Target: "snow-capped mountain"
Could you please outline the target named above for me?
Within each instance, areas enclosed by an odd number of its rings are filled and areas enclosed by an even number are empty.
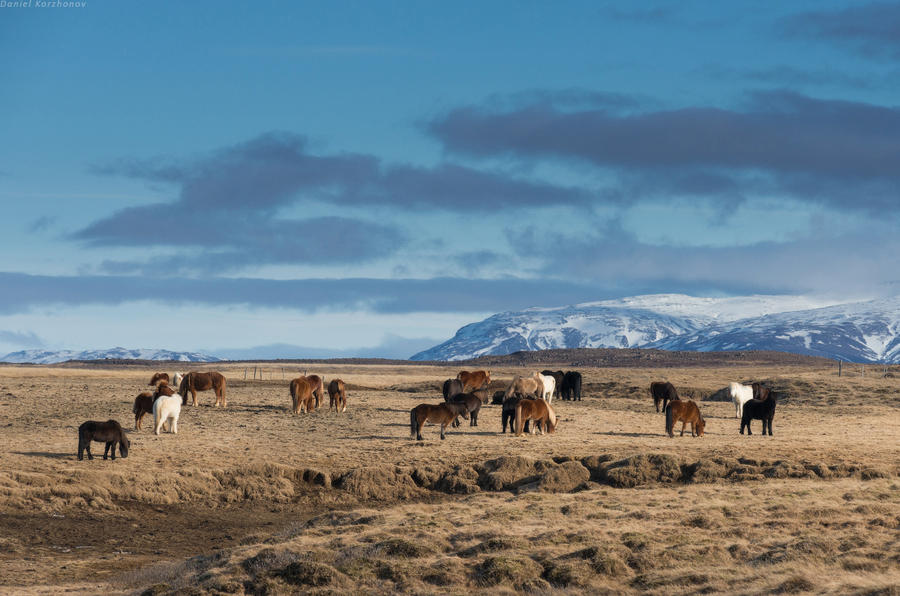
[[[28,350],[13,352],[0,358],[1,362],[16,363],[50,364],[74,360],[134,359],[145,360],[176,361],[187,362],[214,362],[220,359],[206,354],[191,352],[179,352],[157,349],[128,349],[117,347],[106,350],[86,350],[82,351],[66,350],[53,351],[43,350]]]
[[[587,347],[652,347],[673,350],[705,351],[724,350],[776,350],[863,362],[879,361],[900,362],[900,298],[842,304],[817,298],[790,296],[753,296],[729,298],[698,298],[682,295],[667,294],[634,297],[555,308],[533,308],[522,311],[501,313],[461,328],[451,340],[412,356],[411,360],[462,360],[490,354],[506,354],[521,350]]]

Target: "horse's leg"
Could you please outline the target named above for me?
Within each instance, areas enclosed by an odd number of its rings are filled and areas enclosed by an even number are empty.
[[[177,429],[177,420],[173,415],[169,420],[169,424],[170,430],[173,434],[177,434],[178,430]]]
[[[422,429],[426,420],[426,417],[421,417],[421,418],[417,416],[416,422],[417,426],[416,435],[416,439],[421,441],[423,438],[421,434]]]
[[[91,439],[88,439],[87,443],[86,441],[85,449],[89,460],[93,460],[94,459],[91,452]]]
[[[192,406],[198,406],[197,398],[197,394],[196,389],[192,388],[190,389],[192,396]]]
[[[441,425],[440,439],[443,440],[445,439],[445,429],[448,423],[446,422],[442,422]]]
[[[680,436],[683,436],[686,426],[687,422],[686,420],[682,420],[682,426],[680,434]]]
[[[653,396],[654,404],[656,408],[657,413],[660,413],[660,399],[655,396]]]

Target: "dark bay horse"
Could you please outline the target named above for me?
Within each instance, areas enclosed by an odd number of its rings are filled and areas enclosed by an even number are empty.
[[[561,385],[558,385],[560,398],[563,400],[582,400],[582,374],[576,371],[567,371],[564,376]]]
[[[477,426],[477,421],[479,412],[482,405],[482,399],[474,392],[472,393],[461,393],[451,397],[451,402],[464,404],[469,415],[470,426]],[[459,427],[459,421],[458,418],[454,420],[454,427]]]
[[[771,394],[771,390],[759,383],[752,383],[753,399],[764,401],[768,399]]]
[[[313,387],[307,377],[301,376],[291,381],[289,389],[292,400],[292,412],[297,415],[303,410],[307,413],[311,412],[314,403],[313,394]]]
[[[705,420],[703,419],[698,407],[694,401],[690,400],[683,401],[679,400],[675,400],[670,402],[666,407],[665,413],[666,417],[666,432],[669,437],[673,437],[674,424],[680,421],[682,425],[680,436],[683,436],[687,422],[691,424],[691,436],[703,436],[705,428]]]
[[[346,411],[347,406],[346,391],[344,382],[340,379],[333,379],[328,386],[328,392],[330,400],[329,407],[329,411],[333,406],[336,412],[342,412]]]
[[[441,440],[445,440],[445,430],[447,426],[455,421],[459,415],[466,419],[469,418],[468,411],[464,403],[452,402],[451,403],[433,404],[421,404],[410,410],[410,424],[411,436],[418,440],[423,440],[421,433],[422,428],[426,422],[429,422],[441,425]]]
[[[148,385],[153,386],[157,385],[161,381],[169,382],[170,378],[168,374],[163,372],[156,372],[152,377]]]
[[[452,397],[463,392],[463,382],[458,379],[447,379],[442,386],[442,392],[445,402],[449,402]]]
[[[757,419],[762,421],[762,434],[765,435],[767,427],[769,436],[772,436],[772,423],[777,403],[774,393],[769,393],[766,400],[752,399],[744,403],[741,421],[740,434],[744,434],[744,428],[746,427],[748,435],[752,435],[750,424],[751,420]]]
[[[667,402],[680,400],[673,384],[669,382],[652,382],[650,386],[650,392],[655,404],[657,413],[665,411]],[[661,410],[660,404],[663,406]]]
[[[192,372],[185,374],[179,387],[178,392],[182,397],[182,405],[187,404],[188,391],[191,393],[193,406],[197,406],[197,391],[215,390],[216,400],[215,406],[227,407],[226,392],[226,380],[223,375],[215,371],[207,372]]]
[[[554,394],[557,398],[561,396],[561,392],[562,384],[564,380],[565,374],[562,370],[554,371],[548,369],[541,371],[541,374],[545,376],[549,376],[553,377],[555,381],[555,385]]]
[[[133,407],[133,412],[135,416],[135,429],[140,430],[143,417],[147,414],[152,414],[153,403],[157,397],[151,392],[141,392],[135,399]]]
[[[473,372],[465,371],[460,371],[456,377],[463,383],[463,392],[469,392],[489,386],[491,381],[490,371],[478,370]]]
[[[93,459],[90,447],[91,441],[104,442],[105,446],[103,460],[107,460],[107,455],[110,451],[111,458],[115,460],[116,443],[118,444],[120,453],[123,458],[127,457],[130,444],[120,424],[114,420],[109,420],[105,422],[87,421],[81,424],[78,430],[78,460],[83,460],[83,454],[86,450],[89,460]]]

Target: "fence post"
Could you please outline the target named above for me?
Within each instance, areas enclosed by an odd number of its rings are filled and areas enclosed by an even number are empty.
[[[838,373],[839,377],[842,376],[842,360],[839,360],[839,369]]]

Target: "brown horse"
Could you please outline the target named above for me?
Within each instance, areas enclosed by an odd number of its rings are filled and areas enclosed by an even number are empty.
[[[541,423],[541,434],[548,433],[552,433],[556,430],[558,422],[553,408],[546,402],[542,399],[523,399],[516,405],[515,416],[516,436],[521,436],[523,432],[526,420],[533,420]],[[531,433],[534,434],[536,424],[531,427]]]
[[[455,421],[459,415],[468,420],[469,417],[467,408],[464,403],[452,402],[454,403],[430,404],[421,404],[410,410],[410,423],[411,437],[415,437],[416,440],[423,440],[421,430],[425,423],[428,422],[441,425],[441,440],[445,440],[445,430],[447,426]]]
[[[86,449],[89,460],[93,459],[90,447],[91,441],[104,442],[105,446],[103,460],[107,460],[107,454],[111,451],[111,458],[115,460],[115,454],[116,444],[118,444],[120,453],[123,458],[127,457],[130,443],[119,423],[113,419],[105,422],[87,421],[80,425],[78,432],[79,439],[77,460],[83,460],[83,454]]]
[[[298,415],[302,409],[308,414],[313,408],[313,387],[307,377],[301,376],[291,381],[290,386],[290,393],[292,400],[292,412]]]
[[[536,372],[532,377],[526,377],[516,376],[506,391],[504,398],[507,399],[517,393],[524,395],[534,395],[538,398],[541,398],[544,390],[543,381],[540,374]]]
[[[451,401],[457,403],[461,403],[465,405],[470,418],[470,426],[477,426],[478,414],[482,405],[482,399],[474,392],[472,393],[463,393],[452,396]],[[459,421],[457,418],[454,422],[454,426],[459,426]]]
[[[185,374],[180,384],[178,392],[182,397],[182,405],[187,404],[187,392],[190,391],[192,398],[192,405],[197,407],[197,391],[215,390],[216,400],[215,406],[227,407],[226,392],[226,380],[223,375],[214,371],[210,372],[189,372]]]
[[[143,417],[147,414],[152,414],[153,403],[155,400],[155,395],[151,392],[141,392],[135,399],[133,407],[133,412],[135,416],[135,429],[140,430]]]
[[[753,399],[765,401],[769,398],[771,394],[771,390],[759,383],[752,383]]]
[[[445,402],[449,402],[452,397],[463,392],[463,382],[458,379],[446,379],[442,387],[442,392]]]
[[[521,399],[526,399],[520,394],[515,394],[514,396],[502,401],[501,417],[502,425],[502,433],[506,433],[507,425],[508,424],[510,433],[515,432],[515,419],[516,407]],[[529,432],[530,421],[526,420],[523,429],[525,433]]]
[[[460,371],[457,376],[457,379],[461,381],[463,385],[462,392],[466,393],[486,387],[490,384],[491,380],[490,375],[491,375],[490,371],[478,370],[472,372],[464,371]]]
[[[330,400],[329,411],[333,406],[336,412],[342,412],[346,411],[347,403],[345,385],[341,379],[333,379],[328,386],[328,392]]]
[[[154,400],[162,396],[173,396],[176,392],[166,382],[162,382],[157,385],[156,391],[153,395]]]
[[[314,375],[307,375],[299,377],[301,378],[305,378],[310,385],[312,393],[315,399],[314,408],[317,409],[324,403],[325,390],[324,392],[324,379],[318,375],[312,374]]]
[[[161,381],[169,382],[170,378],[168,374],[163,372],[156,372],[152,377],[148,385],[153,386],[157,385]]]
[[[666,432],[669,437],[673,437],[673,428],[675,423],[681,421],[682,425],[680,436],[683,436],[687,422],[691,424],[691,435],[703,437],[705,426],[705,421],[702,417],[696,403],[691,400],[682,401],[678,400],[671,402],[667,405],[665,413],[666,417]]]

